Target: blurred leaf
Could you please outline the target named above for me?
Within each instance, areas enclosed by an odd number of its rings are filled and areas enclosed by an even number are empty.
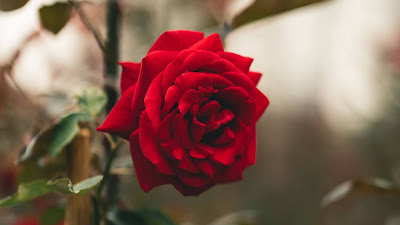
[[[78,103],[81,109],[85,112],[93,116],[97,115],[102,111],[105,106],[107,102],[107,97],[103,90],[99,88],[92,88],[90,89],[85,89],[82,95],[78,97]]]
[[[53,187],[47,185],[47,181],[42,179],[43,180],[37,180],[19,185],[18,192],[15,194],[4,199],[0,200],[0,207],[3,207],[16,205],[33,199],[48,193],[52,192],[54,189]]]
[[[392,183],[384,179],[378,178],[372,178],[370,179],[358,179],[347,181],[339,185],[330,192],[323,198],[322,203],[322,207],[326,207],[334,203],[351,196],[359,195],[363,196],[372,195],[380,195],[395,194],[399,194],[400,190]]]
[[[91,116],[86,113],[78,112],[76,113],[72,113],[64,117],[55,125],[50,145],[49,149],[51,157],[54,157],[59,154],[66,145],[70,143],[79,131],[78,122],[87,122],[92,121]]]
[[[226,23],[231,24],[234,18],[237,16],[250,6],[256,1],[254,0],[203,0],[210,11],[213,14],[217,21],[219,21],[222,25],[222,23]]]
[[[289,0],[258,0],[249,7],[242,13],[234,19],[234,27],[238,27],[256,20],[288,11],[297,8],[318,2],[322,2],[327,0],[295,0],[297,1]]]
[[[231,213],[220,218],[219,218],[208,225],[254,225],[259,224],[258,221],[259,220],[257,212],[253,210],[248,210],[246,211],[242,211]]]
[[[71,15],[72,7],[71,3],[65,2],[57,2],[52,5],[43,6],[43,7],[39,9],[39,12],[40,20],[44,28],[55,34],[57,34],[66,24],[69,20]]]
[[[158,210],[151,209],[145,208],[143,208],[138,210],[137,209],[136,213],[141,216],[146,223],[148,225],[175,225],[175,223],[168,217],[165,214]]]
[[[44,129],[39,132],[29,143],[26,147],[23,153],[24,154],[21,154],[17,160],[17,164],[28,160],[35,161],[48,154],[49,150],[49,146],[52,138],[52,134],[54,129],[54,126],[47,129]]]
[[[103,176],[99,175],[85,180],[77,184],[73,185],[69,179],[65,178],[58,179],[54,181],[47,181],[43,179],[37,180],[31,182],[20,184],[17,193],[4,199],[0,200],[0,207],[4,207],[17,205],[33,199],[46,194],[56,191],[66,194],[71,194],[82,195],[87,193],[93,188],[102,180]]]
[[[62,221],[64,220],[65,210],[65,208],[61,207],[51,207],[43,213],[40,217],[40,225],[54,225],[58,224]]]
[[[141,217],[137,214],[135,212],[122,210],[112,210],[114,211],[110,211],[107,215],[108,224],[115,225],[129,225],[133,224],[138,225],[146,225],[146,224],[142,217]]]
[[[10,11],[23,7],[29,0],[0,0],[0,11]]]
[[[113,225],[129,225],[133,224],[138,225],[177,225],[164,214],[161,211],[157,210],[143,208],[135,211],[118,210],[114,210],[108,213],[107,218]]]
[[[19,184],[29,182],[38,179],[46,179],[50,180],[55,178],[65,176],[66,170],[66,161],[64,156],[62,157],[59,156],[55,161],[51,160],[51,161],[44,164],[36,161],[27,161],[20,165],[17,179]]]

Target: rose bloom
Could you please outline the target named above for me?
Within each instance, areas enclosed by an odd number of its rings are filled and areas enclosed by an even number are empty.
[[[256,162],[256,139],[255,124],[269,104],[267,97],[255,87],[261,76],[260,73],[248,71],[253,59],[224,51],[221,39],[217,33],[204,38],[201,32],[180,30],[165,32],[160,36],[140,63],[122,62],[121,89],[121,97],[98,130],[115,134],[130,141],[130,149],[138,181],[142,189],[146,192],[150,191],[153,187],[165,184],[171,184],[184,195],[197,195],[216,184],[241,180],[244,169]]]

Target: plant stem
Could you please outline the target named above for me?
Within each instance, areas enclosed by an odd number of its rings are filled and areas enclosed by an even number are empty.
[[[84,24],[93,35],[99,47],[102,50],[103,54],[106,50],[106,47],[104,43],[103,39],[98,31],[92,24],[89,20],[84,12],[81,8],[79,3],[73,0],[69,0],[68,2],[72,5],[77,13]]]
[[[68,177],[73,184],[77,183],[89,177],[90,157],[90,132],[88,128],[81,128],[79,132],[67,150],[67,171]],[[88,195],[83,196],[69,195],[67,198],[67,207],[65,217],[65,225],[90,225],[90,217],[92,210],[90,198]]]

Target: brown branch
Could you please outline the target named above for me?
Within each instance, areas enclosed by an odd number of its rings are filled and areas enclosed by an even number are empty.
[[[105,43],[104,43],[103,39],[98,31],[92,24],[89,20],[84,12],[81,8],[79,3],[74,0],[69,0],[68,2],[72,5],[73,5],[74,8],[81,20],[87,28],[93,35],[99,47],[102,51],[104,54],[106,50],[106,48]]]
[[[67,151],[67,168],[68,178],[75,184],[89,177],[90,161],[90,131],[86,128],[82,128],[74,139],[70,146],[66,149]],[[65,225],[90,225],[90,219],[92,211],[91,202],[89,195],[80,196],[72,195],[67,196],[67,207],[65,217]]]

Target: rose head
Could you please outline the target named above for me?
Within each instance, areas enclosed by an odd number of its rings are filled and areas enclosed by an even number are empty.
[[[130,141],[130,147],[137,178],[142,189],[147,192],[157,185],[171,184],[184,195],[197,195],[216,184],[241,180],[243,170],[256,162],[256,145],[255,124],[270,102],[255,86],[262,74],[248,71],[253,59],[224,51],[220,37],[216,33],[203,39],[203,33],[179,30],[166,32],[160,36],[141,63],[122,62],[121,89],[121,97],[98,130],[115,134]]]

